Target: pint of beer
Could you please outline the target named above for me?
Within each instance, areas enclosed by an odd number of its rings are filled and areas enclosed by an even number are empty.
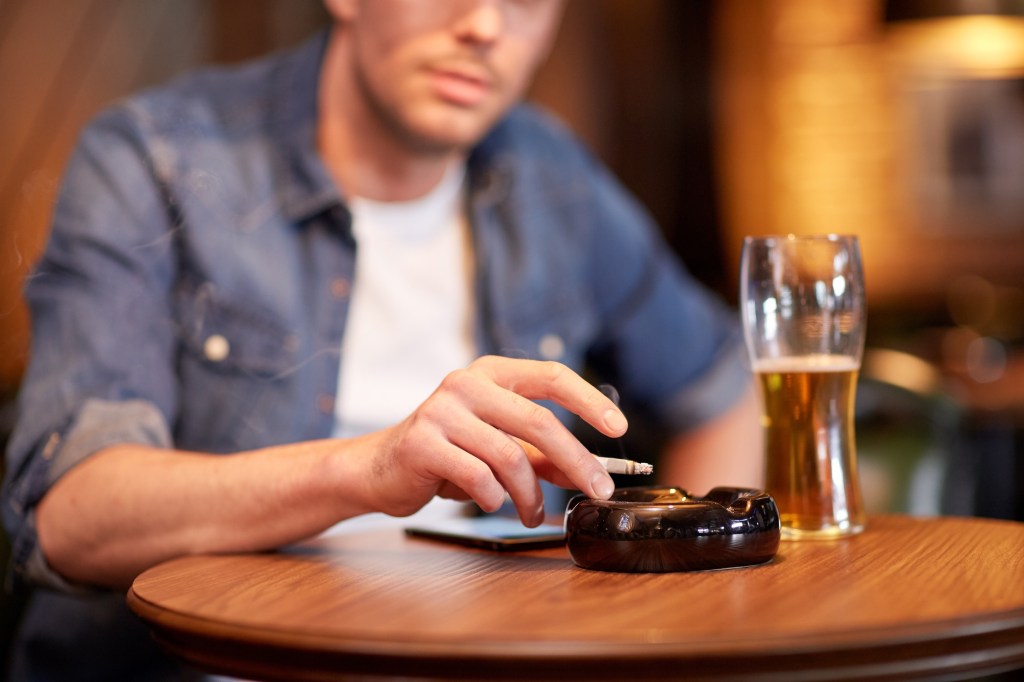
[[[865,320],[863,278],[857,237],[828,235],[748,238],[744,241],[740,298],[747,348],[761,390],[766,449],[766,490],[775,498],[780,510],[783,537],[789,539],[838,537],[862,531],[865,521],[857,470],[854,427],[854,398],[864,339]]]

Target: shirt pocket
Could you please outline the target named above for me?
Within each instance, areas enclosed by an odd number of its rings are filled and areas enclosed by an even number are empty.
[[[278,318],[249,301],[235,300],[216,294],[213,285],[205,284],[179,298],[178,313],[184,351],[197,362],[206,366],[212,371],[227,373],[237,372],[262,377],[272,377],[286,372],[294,361],[293,354],[298,340]]]
[[[290,405],[296,365],[294,345],[297,339],[281,321],[252,302],[237,300],[216,294],[211,285],[205,285],[179,299],[178,312],[182,338],[179,362],[180,395],[176,439],[180,447],[212,452],[228,452],[267,446],[290,439],[292,430]]]

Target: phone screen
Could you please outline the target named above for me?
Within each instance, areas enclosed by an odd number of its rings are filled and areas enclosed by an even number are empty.
[[[404,528],[409,536],[419,537],[500,551],[525,550],[560,546],[565,544],[564,527],[552,524],[543,524],[535,528],[527,528],[516,518],[493,516],[457,518],[432,521]]]

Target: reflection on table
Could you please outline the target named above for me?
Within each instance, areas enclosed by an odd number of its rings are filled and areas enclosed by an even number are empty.
[[[320,680],[344,675],[427,678],[631,679],[686,674],[694,679],[877,679],[973,676],[1024,666],[1024,524],[974,519],[878,516],[860,536],[838,541],[784,543],[773,563],[751,568],[696,573],[626,574],[589,571],[573,566],[564,547],[509,555],[408,538],[396,529],[328,537],[273,553],[180,558],[152,569],[138,577],[128,597],[131,608],[148,622],[157,640],[172,653],[207,670],[259,679]]]

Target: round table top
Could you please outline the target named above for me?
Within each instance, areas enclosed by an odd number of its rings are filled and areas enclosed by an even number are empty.
[[[355,535],[334,535],[271,553],[183,557],[150,569],[136,579],[128,595],[129,606],[149,624],[157,640],[172,653],[209,670],[262,679],[337,679],[339,675],[474,678],[623,679],[687,674],[688,679],[861,679],[989,673],[1024,666],[1024,524],[976,518],[871,517],[867,530],[856,537],[827,541],[784,541],[774,561],[761,566],[699,573],[631,574],[595,572],[575,567],[564,548],[502,554],[406,537],[398,529]]]

